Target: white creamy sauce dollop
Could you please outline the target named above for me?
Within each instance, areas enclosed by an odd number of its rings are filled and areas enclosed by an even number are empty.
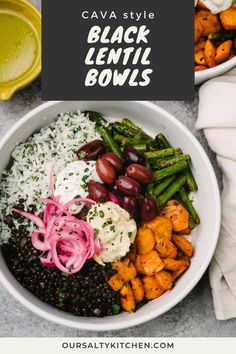
[[[216,14],[227,9],[231,6],[232,2],[232,0],[201,0],[202,3],[214,14]],[[197,3],[197,1],[196,0],[195,1],[195,7]]]
[[[130,218],[129,213],[118,205],[117,205],[112,202],[107,202],[103,204],[100,203],[92,206],[88,213],[87,218],[87,222],[89,222],[95,231],[97,237],[99,237],[101,245],[103,249],[100,253],[96,255],[94,259],[100,264],[104,265],[104,263],[113,262],[120,259],[128,253],[130,246],[134,241],[137,231],[137,227],[134,219]]]
[[[55,193],[54,191],[55,196],[60,196],[60,202],[63,204],[68,202],[73,199],[77,197],[85,198],[87,196],[88,192],[87,184],[89,180],[94,180],[100,182],[101,181],[96,172],[95,165],[95,161],[89,161],[87,162],[80,160],[73,162],[69,163],[57,176],[55,186]]]

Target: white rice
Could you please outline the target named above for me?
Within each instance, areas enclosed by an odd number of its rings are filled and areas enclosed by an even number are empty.
[[[11,168],[4,172],[0,186],[0,244],[7,242],[11,235],[11,230],[3,221],[6,215],[10,214],[12,209],[18,202],[20,198],[24,199],[26,208],[31,204],[36,205],[38,211],[41,210],[41,205],[36,198],[50,196],[49,179],[52,164],[56,164],[59,172],[69,163],[77,160],[76,151],[84,144],[99,137],[95,129],[95,123],[92,122],[83,114],[79,112],[73,113],[60,114],[54,122],[41,129],[40,132],[33,135],[26,141],[19,144],[12,153],[13,162]]]

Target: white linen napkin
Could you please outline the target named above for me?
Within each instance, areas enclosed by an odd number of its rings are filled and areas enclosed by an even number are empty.
[[[225,320],[236,316],[236,67],[234,69],[222,76],[212,79],[201,86],[199,93],[199,109],[197,125],[197,129],[203,129],[211,149],[216,153],[218,162],[223,174],[223,190],[221,198],[222,208],[222,215],[220,235],[216,251],[209,270],[210,283],[212,290],[213,299],[216,318],[220,320]]]

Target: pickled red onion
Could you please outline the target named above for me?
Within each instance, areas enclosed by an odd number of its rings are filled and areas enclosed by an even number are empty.
[[[13,211],[33,221],[39,228],[33,232],[31,238],[33,246],[38,250],[45,252],[44,256],[39,257],[42,265],[50,267],[55,266],[63,272],[71,274],[78,272],[83,266],[86,261],[94,257],[96,253],[101,252],[100,240],[95,236],[94,231],[90,224],[82,220],[79,220],[75,215],[79,210],[71,210],[70,207],[79,203],[91,205],[96,203],[92,200],[87,198],[76,198],[63,205],[59,203],[59,198],[52,195],[52,197],[39,200],[47,204],[46,205],[42,219],[34,214],[14,209]],[[50,183],[52,192],[53,192],[53,173],[51,173]]]
[[[118,199],[116,195],[110,192],[108,194],[108,199],[112,202],[118,205],[120,205],[119,199]]]

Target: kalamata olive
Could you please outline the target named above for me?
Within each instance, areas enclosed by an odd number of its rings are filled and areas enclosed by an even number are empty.
[[[110,190],[111,192],[118,196],[121,196],[122,194],[120,190],[118,189],[116,185],[112,186],[112,188]]]
[[[141,186],[136,180],[135,180],[129,177],[125,176],[120,176],[115,182],[118,189],[125,194],[130,195],[137,195],[139,192],[140,194]]]
[[[113,166],[106,160],[102,158],[99,158],[96,162],[96,171],[98,175],[103,182],[108,185],[112,185],[114,182],[116,178],[116,172]]]
[[[147,221],[151,220],[156,216],[158,211],[158,207],[157,203],[155,199],[151,197],[146,197],[141,200],[141,220],[143,221]]]
[[[98,139],[96,139],[82,146],[77,152],[77,156],[79,160],[83,160],[87,161],[91,160],[95,160],[101,156],[105,151],[105,145],[103,141]]]
[[[134,217],[136,215],[137,211],[138,202],[136,198],[133,196],[124,196],[121,201],[121,207],[123,208],[130,213],[131,216]]]
[[[88,188],[89,198],[90,198],[99,203],[102,203],[107,201],[108,199],[108,192],[100,183],[96,181],[90,180],[88,183]]]
[[[106,153],[101,157],[106,160],[114,167],[117,172],[122,172],[123,168],[122,162],[121,161],[119,157],[115,154],[111,152],[107,152],[109,153]]]
[[[130,164],[126,170],[127,177],[128,176],[136,180],[142,184],[148,184],[152,182],[153,180],[153,175],[151,171],[146,167],[138,164]]]
[[[143,165],[145,165],[146,159],[145,155],[141,152],[135,149],[134,147],[130,146],[126,146],[124,149],[123,154],[125,161],[126,165],[129,165],[133,163],[137,163]]]

